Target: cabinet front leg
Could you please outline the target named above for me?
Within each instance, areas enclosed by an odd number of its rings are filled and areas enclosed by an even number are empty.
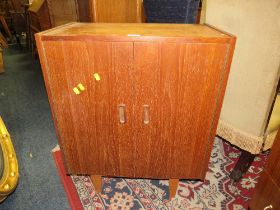
[[[169,200],[170,200],[175,197],[177,189],[179,185],[179,179],[169,179]]]
[[[91,175],[90,177],[92,182],[93,182],[94,187],[96,192],[99,193],[102,191],[102,179],[101,175]]]

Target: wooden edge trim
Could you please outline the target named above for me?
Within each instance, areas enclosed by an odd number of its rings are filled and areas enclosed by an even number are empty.
[[[51,112],[52,114],[52,118],[54,122],[56,134],[57,138],[58,136],[58,141],[60,146],[63,152],[63,147],[62,140],[59,133],[57,129],[58,122],[57,122],[55,114],[52,107],[54,107],[52,97],[53,99],[52,94],[50,88],[48,74],[47,76],[48,68],[47,59],[45,55],[45,52],[43,43],[41,38],[42,38],[39,34],[35,34],[36,44],[38,51],[39,56],[42,70],[44,80],[50,105]],[[62,153],[62,155],[65,167],[68,173],[69,172],[70,172],[69,166],[65,163],[67,163],[64,153]]]
[[[96,0],[89,0],[88,4],[89,8],[90,22],[97,22],[97,16],[95,8],[96,8]]]
[[[217,135],[223,138],[232,144],[236,146],[253,154],[259,154],[262,150],[262,146],[264,142],[264,137],[255,136],[245,132],[221,120],[220,119],[217,130]]]
[[[55,30],[59,30],[66,27],[77,24],[80,24],[77,22],[72,22],[59,26],[40,32],[36,34],[38,34],[38,36],[46,35],[51,32]]]
[[[204,163],[204,169],[202,172],[202,176],[206,177],[205,176],[204,172],[208,170],[208,163],[210,158],[213,145],[214,141],[220,116],[224,97],[225,96],[225,92],[229,76],[229,73],[232,61],[236,41],[235,37],[232,37],[229,44],[225,58],[224,69],[222,73],[219,94],[216,103],[217,104],[216,108],[214,112],[214,118],[212,124],[212,125],[209,136],[208,143],[205,154]]]
[[[45,41],[55,41],[59,40],[70,41],[93,41],[91,40],[98,41],[107,41],[114,42],[127,41],[131,42],[136,41],[134,42],[141,41],[156,41],[158,42],[163,41],[181,43],[185,42],[192,43],[230,43],[231,39],[227,37],[223,38],[210,38],[206,39],[197,37],[172,37],[146,36],[134,37],[123,35],[111,35],[113,36],[105,35],[81,35],[77,36],[73,35],[64,35],[66,36],[60,35],[58,36],[54,35],[50,35],[44,36],[45,34],[40,33],[36,33],[41,36],[42,36],[42,40]]]
[[[227,35],[236,39],[237,37],[234,35],[226,31],[220,29],[212,25],[206,23],[202,24],[217,31]]]

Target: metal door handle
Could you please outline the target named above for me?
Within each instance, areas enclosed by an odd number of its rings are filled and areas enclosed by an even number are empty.
[[[121,124],[124,124],[126,120],[125,117],[125,104],[120,104],[119,107],[119,120]]]
[[[149,105],[143,105],[144,113],[144,121],[143,119],[144,124],[149,124],[150,120],[149,111]]]
[[[273,209],[273,206],[271,205],[267,206],[264,208],[264,210]]]

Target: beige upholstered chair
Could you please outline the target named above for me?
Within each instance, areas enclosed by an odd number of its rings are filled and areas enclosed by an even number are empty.
[[[202,12],[202,21],[231,33],[237,36],[237,41],[226,92],[217,133],[219,135],[233,144],[253,154],[257,154],[264,149],[268,149],[272,144],[275,131],[279,126],[279,116],[274,115],[274,126],[267,129],[270,113],[276,93],[276,88],[279,80],[280,48],[280,0],[261,1],[247,0],[248,1],[238,0],[204,0]]]

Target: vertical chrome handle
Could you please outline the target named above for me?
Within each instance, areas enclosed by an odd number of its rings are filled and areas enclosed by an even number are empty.
[[[125,104],[120,104],[119,107],[119,120],[121,124],[124,124],[126,120],[125,119]]]
[[[144,122],[143,120],[144,124],[149,124],[150,120],[149,111],[149,105],[143,105],[144,113]]]

